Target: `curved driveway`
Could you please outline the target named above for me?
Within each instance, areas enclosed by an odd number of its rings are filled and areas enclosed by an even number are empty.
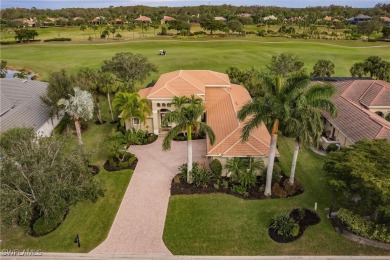
[[[131,179],[107,238],[97,247],[90,252],[93,253],[118,253],[160,255],[172,255],[165,245],[162,239],[170,192],[170,187],[172,179],[178,172],[178,167],[187,161],[186,142],[172,142],[172,149],[163,153],[161,146],[163,137],[159,137],[155,142],[149,145],[139,146],[131,146],[130,151],[136,155],[139,161]],[[193,161],[205,161],[206,148],[206,144],[205,140],[193,141]]]

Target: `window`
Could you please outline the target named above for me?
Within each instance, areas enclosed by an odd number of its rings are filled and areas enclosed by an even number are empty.
[[[162,103],[162,107],[165,107],[167,105],[164,103]]]
[[[133,118],[133,125],[139,125],[140,123],[139,119],[137,118]]]
[[[169,103],[168,102],[167,107],[171,107],[171,103]]]
[[[157,103],[157,107],[160,107],[162,105],[159,103]]]

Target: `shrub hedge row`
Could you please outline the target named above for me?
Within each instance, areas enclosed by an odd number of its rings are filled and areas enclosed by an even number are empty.
[[[338,217],[343,223],[347,228],[350,231],[360,236],[371,239],[377,240],[383,242],[390,243],[390,228],[385,225],[377,224],[371,221],[366,220],[360,216],[346,209],[341,208],[338,212]]]

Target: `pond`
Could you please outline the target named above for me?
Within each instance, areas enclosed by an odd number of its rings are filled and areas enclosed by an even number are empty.
[[[20,72],[19,70],[7,70],[6,78],[13,78],[14,74]],[[28,74],[27,77],[28,75],[28,79],[30,79],[35,75],[33,74]]]

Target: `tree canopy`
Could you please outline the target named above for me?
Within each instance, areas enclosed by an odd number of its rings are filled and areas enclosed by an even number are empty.
[[[48,106],[52,109],[52,114],[58,114],[60,108],[58,104],[58,101],[63,98],[67,98],[70,94],[71,95],[75,94],[73,88],[76,81],[73,76],[68,74],[64,69],[60,70],[61,71],[51,73],[49,76],[48,85],[45,95],[41,97],[42,101]]]
[[[122,52],[114,55],[111,60],[103,60],[102,70],[105,72],[109,72],[113,73],[116,77],[117,81],[121,82],[124,90],[129,91],[133,91],[135,83],[139,82],[143,83],[146,78],[153,72],[157,72],[158,70],[156,66],[149,62],[146,57],[140,54],[136,54],[129,52]]]
[[[282,53],[278,56],[272,56],[272,57],[270,65],[266,66],[269,71],[272,75],[278,76],[285,77],[294,73],[304,72],[304,63],[295,56],[293,54],[287,53]]]
[[[370,213],[378,213],[382,216],[390,220],[390,144],[387,139],[372,140],[362,140],[357,142],[350,147],[342,149],[331,153],[327,156],[324,168],[327,173],[327,178],[330,185],[333,189],[341,203],[347,204],[346,208],[352,208],[365,214]],[[352,200],[357,200],[356,205]]]
[[[334,71],[335,65],[332,61],[324,59],[319,59],[313,67],[313,71],[311,74],[311,76],[318,77],[329,77],[335,73]]]
[[[370,56],[367,58],[362,62],[358,62],[353,65],[350,70],[352,76],[357,77],[368,76],[375,79],[384,80],[390,82],[390,62],[383,60],[381,57],[377,56]]]
[[[66,144],[66,137],[39,137],[33,129],[15,128],[9,130],[1,135],[2,142],[0,144],[2,158],[0,162],[1,169],[0,174],[0,196],[2,202],[0,206],[2,216],[1,220],[3,224],[14,224],[26,228],[30,234],[34,234],[34,223],[41,217],[48,221],[55,221],[59,224],[71,206],[82,200],[88,199],[95,202],[99,196],[103,195],[103,191],[98,183],[92,179],[92,175],[79,148],[67,153]]]

